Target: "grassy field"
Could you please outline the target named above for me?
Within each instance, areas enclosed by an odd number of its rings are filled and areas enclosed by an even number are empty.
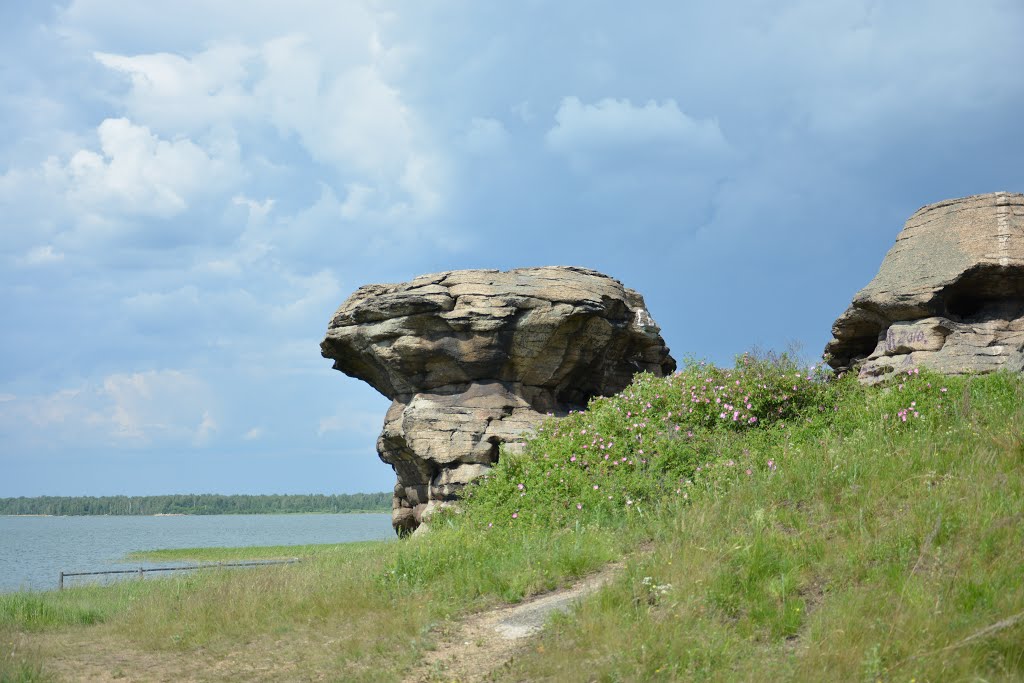
[[[620,578],[569,616],[559,618],[527,652],[493,675],[500,680],[618,681],[665,680],[1024,681],[1024,380],[1008,375],[950,378],[912,370],[884,387],[870,388],[780,359],[746,357],[727,369],[693,362],[671,379],[640,376],[622,395],[593,401],[588,410],[547,424],[522,456],[505,456],[492,475],[469,495],[460,514],[437,519],[429,533],[399,542],[147,553],[145,559],[202,561],[302,556],[300,565],[203,572],[168,579],[0,597],[0,680],[41,680],[121,674],[128,679],[177,675],[198,680],[399,680],[451,621],[465,614],[564,585],[612,560],[625,559],[627,568]]]

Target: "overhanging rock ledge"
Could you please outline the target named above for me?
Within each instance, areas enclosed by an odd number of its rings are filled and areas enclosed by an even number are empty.
[[[433,510],[457,499],[461,488],[490,469],[499,459],[499,446],[521,447],[526,434],[546,416],[584,408],[591,397],[612,395],[627,387],[635,373],[646,371],[662,376],[675,370],[675,364],[640,294],[596,271],[577,267],[555,266],[508,270],[460,270],[420,276],[406,283],[364,285],[334,313],[320,349],[323,356],[334,360],[333,368],[367,382],[392,401],[377,445],[378,455],[396,471],[392,523],[399,535],[414,530]]]

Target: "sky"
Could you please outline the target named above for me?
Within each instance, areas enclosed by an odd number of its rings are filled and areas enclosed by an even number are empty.
[[[363,383],[332,370],[318,347],[334,311],[358,286],[451,269],[575,265],[601,270],[641,293],[675,357],[726,363],[746,350],[800,347],[807,360],[819,358],[833,321],[874,274],[909,214],[933,201],[991,191],[1024,192],[1024,4],[1019,0],[757,0],[624,3],[574,0],[380,2],[375,0],[235,0],[0,2],[0,496],[219,493],[343,493],[390,490],[394,475],[376,456],[374,443],[389,402]]]

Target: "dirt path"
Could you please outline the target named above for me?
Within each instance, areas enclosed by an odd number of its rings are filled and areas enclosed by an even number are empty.
[[[422,662],[404,679],[406,683],[424,683],[434,681],[454,681],[465,683],[485,680],[488,675],[510,660],[515,653],[523,648],[525,639],[539,632],[553,612],[567,612],[575,603],[609,583],[624,567],[616,562],[570,587],[534,597],[516,605],[499,608],[470,616],[447,631],[436,649],[427,653]]]

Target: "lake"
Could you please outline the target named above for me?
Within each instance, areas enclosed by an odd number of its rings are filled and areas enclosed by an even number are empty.
[[[146,568],[190,563],[169,563],[125,562],[125,555],[135,551],[171,548],[259,546],[321,544],[395,538],[388,513],[342,514],[151,516],[0,517],[0,592],[56,589],[60,571],[71,572]],[[66,586],[78,585],[93,577],[73,577],[66,580]],[[164,577],[174,572],[160,572]]]

